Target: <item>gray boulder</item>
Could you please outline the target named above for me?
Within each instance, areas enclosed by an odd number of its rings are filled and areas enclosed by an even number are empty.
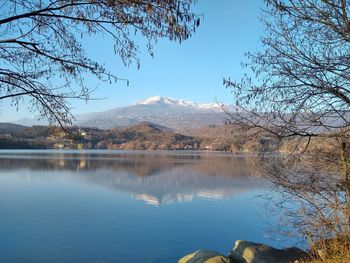
[[[290,248],[282,249],[277,249],[264,244],[260,244],[247,241],[237,240],[233,248],[230,253],[229,257],[235,262],[250,263],[287,263],[302,262],[301,260],[307,258],[307,253],[300,249],[294,247]]]
[[[189,254],[178,260],[178,263],[232,263],[229,258],[228,258],[214,251],[206,250],[199,250],[195,252],[190,254]]]

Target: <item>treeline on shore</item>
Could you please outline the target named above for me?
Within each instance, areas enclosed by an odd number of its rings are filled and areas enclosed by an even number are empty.
[[[272,152],[276,151],[289,152],[295,149],[295,142],[291,141],[282,141],[277,138],[274,138],[264,133],[257,133],[257,136],[252,136],[239,130],[232,126],[211,126],[178,132],[152,123],[141,123],[137,125],[103,130],[103,129],[84,127],[70,127],[65,130],[59,127],[51,126],[35,126],[29,127],[5,123],[0,123],[0,149],[102,149],[125,150],[196,150],[219,151],[244,152]],[[332,147],[329,142],[323,140],[322,142],[318,142],[313,145],[309,145],[309,149],[320,147],[324,148],[327,147],[331,150]],[[299,148],[303,151],[303,143],[300,143]]]
[[[141,124],[124,128],[117,128],[105,130],[96,128],[80,127],[70,127],[64,130],[62,128],[49,126],[36,126],[28,127],[9,124],[4,124],[0,125],[0,148],[5,149],[50,149],[54,148],[67,149],[113,149],[136,150],[183,150],[181,149],[194,150],[203,149],[203,140],[197,137],[180,134],[169,129],[148,123]],[[217,150],[225,150],[227,149],[221,148]]]

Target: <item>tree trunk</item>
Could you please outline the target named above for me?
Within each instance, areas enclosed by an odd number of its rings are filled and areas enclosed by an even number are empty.
[[[347,233],[350,233],[350,146],[348,142],[346,141],[342,141],[341,144],[340,158],[342,170],[342,174],[344,182],[344,189],[346,194],[345,199],[346,197],[346,208],[345,215],[348,219],[348,223],[346,229]]]

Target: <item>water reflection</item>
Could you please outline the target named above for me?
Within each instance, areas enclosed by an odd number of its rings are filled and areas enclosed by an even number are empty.
[[[294,245],[294,240],[271,240],[264,234],[265,222],[271,225],[275,224],[277,217],[265,214],[262,200],[256,197],[270,191],[266,183],[253,168],[253,159],[248,156],[234,156],[219,153],[163,152],[67,151],[0,151],[0,262],[20,263],[25,262],[64,262],[68,263],[85,262],[89,263],[102,262],[139,262],[141,257],[143,262],[176,262],[180,256],[200,248],[206,248],[225,253],[230,250],[233,240],[241,239],[264,243],[278,247]]]
[[[34,152],[24,151],[1,151],[0,156],[0,171],[11,171],[23,169],[33,171],[28,175],[30,180],[52,180],[63,177],[67,180],[101,186],[116,191],[128,192],[135,199],[142,200],[148,204],[153,205],[188,202],[196,198],[215,199],[223,199],[259,188],[265,187],[267,182],[259,178],[258,173],[253,167],[253,159],[248,156],[232,156],[228,154],[221,154],[177,152],[127,152],[93,151],[84,152],[74,151],[38,151]],[[21,176],[19,172],[15,176]]]

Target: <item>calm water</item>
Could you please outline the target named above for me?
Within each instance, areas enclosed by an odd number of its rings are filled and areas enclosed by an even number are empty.
[[[257,176],[257,172],[252,168],[251,158],[240,156],[233,157],[227,154],[211,153],[85,151],[47,151],[0,151],[0,262],[100,262],[174,262],[186,253],[202,248],[212,249],[227,254],[236,238],[265,243],[279,247],[290,245],[295,241],[288,239],[273,240],[269,238],[265,231],[268,223],[274,225],[276,218],[267,215],[263,207],[264,200],[256,197],[270,190],[269,184]]]

